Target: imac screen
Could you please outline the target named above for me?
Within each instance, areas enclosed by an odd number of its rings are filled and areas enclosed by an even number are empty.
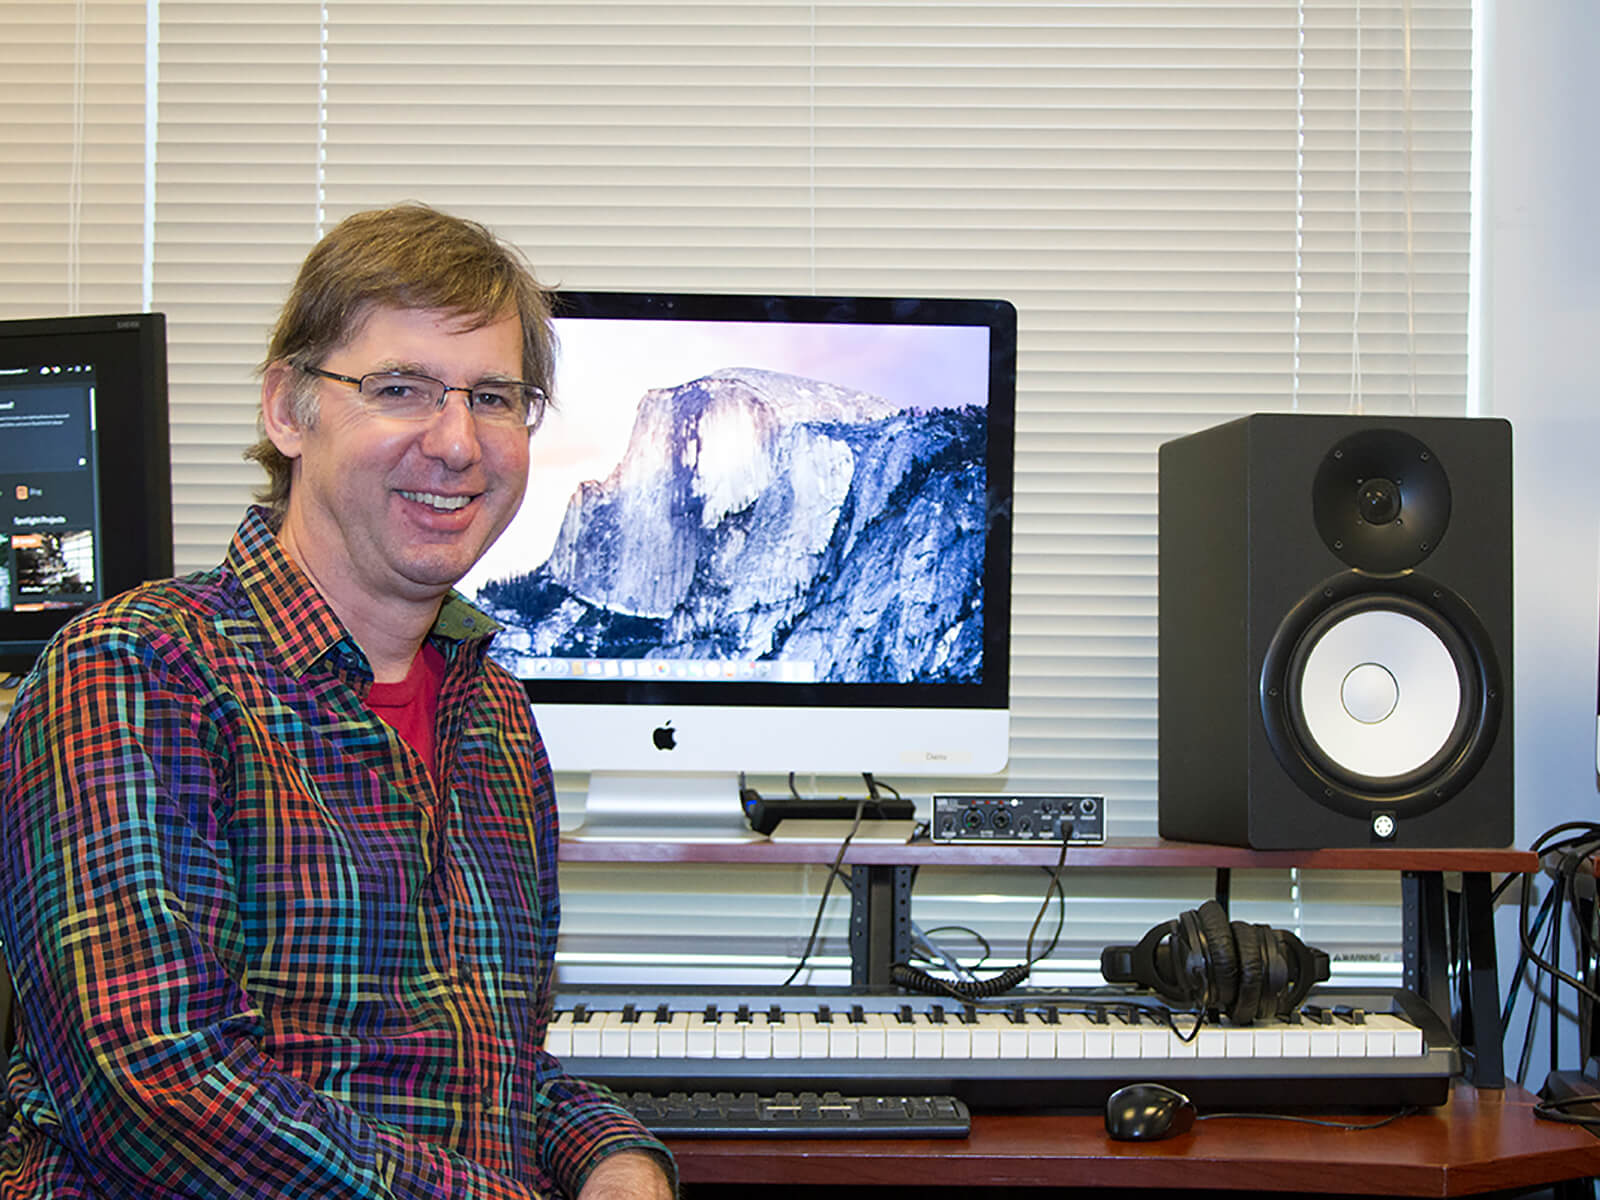
[[[556,408],[533,438],[528,495],[517,518],[460,587],[504,626],[492,653],[525,685],[556,769],[654,774],[817,771],[924,775],[999,771],[1006,760],[1016,313],[1005,301],[567,292],[558,297]]]
[[[24,671],[54,632],[84,606],[173,571],[164,320],[159,313],[0,321],[0,667],[9,672]]]

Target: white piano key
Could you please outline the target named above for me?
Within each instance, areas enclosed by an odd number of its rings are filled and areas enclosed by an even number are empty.
[[[1281,1022],[1275,1019],[1255,1023],[1251,1028],[1252,1037],[1251,1056],[1257,1058],[1283,1058],[1284,1031],[1287,1027]]]
[[[1165,1058],[1171,1056],[1171,1033],[1165,1026],[1142,1020],[1138,1027],[1140,1035],[1140,1057],[1148,1059]]]
[[[1209,1024],[1201,1026],[1195,1040],[1196,1048],[1196,1057],[1200,1059],[1218,1059],[1226,1057],[1226,1033],[1223,1028]]]
[[[1091,1060],[1111,1059],[1113,1055],[1113,1032],[1110,1023],[1099,1023],[1088,1017],[1078,1017],[1084,1024],[1084,1058]]]
[[[573,1014],[571,1010],[561,1010],[554,1015],[546,1030],[545,1047],[547,1052],[559,1059],[572,1057],[572,1040]]]
[[[604,1023],[604,1013],[590,1013],[587,1020],[574,1020],[571,1029],[571,1053],[574,1058],[599,1057],[601,1048],[601,1033]]]
[[[638,1014],[638,1018],[630,1028],[628,1036],[627,1055],[633,1058],[653,1058],[658,1056],[659,1044],[659,1018],[655,1009],[648,1009]]]
[[[1140,1027],[1127,1022],[1121,1017],[1114,1014],[1109,1019],[1112,1037],[1111,1057],[1121,1059],[1135,1059],[1140,1057],[1142,1052],[1142,1037]]]
[[[972,1025],[968,1024],[963,1013],[947,1011],[944,1023],[941,1028],[945,1058],[959,1060],[966,1060],[972,1058]]]
[[[1054,1059],[1056,1049],[1056,1027],[1045,1020],[1043,1014],[1030,1011],[1025,1013],[1023,1029],[1026,1040],[1026,1056],[1030,1059]]]
[[[772,1028],[767,1014],[762,1011],[750,1014],[744,1030],[744,1058],[749,1059],[764,1059],[771,1058],[773,1045]]]
[[[1338,1056],[1344,1058],[1367,1058],[1368,1041],[1366,1024],[1347,1023],[1343,1021],[1336,1021],[1335,1026],[1338,1042]]]
[[[853,1059],[860,1056],[859,1035],[859,1026],[850,1020],[847,1014],[835,1011],[828,1025],[829,1051],[830,1057],[840,1059]]]
[[[1053,1030],[1054,1044],[1053,1057],[1058,1060],[1075,1061],[1088,1057],[1086,1046],[1087,1032],[1093,1027],[1087,1018],[1077,1013],[1061,1013]]]
[[[914,1058],[914,1024],[909,1021],[903,1021],[898,1014],[884,1014],[884,1027],[887,1041],[886,1054],[890,1059]]]
[[[1026,1059],[1028,1050],[1028,1039],[1025,1026],[1017,1022],[1007,1013],[1000,1031],[1000,1051],[1002,1059]]]
[[[1002,1014],[990,1012],[978,1012],[975,1023],[970,1026],[972,1059],[998,1059],[1002,1058],[1001,1035],[1006,1019]]]
[[[1198,1036],[1190,1037],[1188,1026],[1184,1025],[1181,1034],[1169,1031],[1167,1056],[1174,1059],[1182,1059],[1191,1060],[1199,1058],[1199,1041]]]
[[[795,1013],[785,1012],[782,1018],[769,1020],[768,1027],[771,1034],[771,1056],[775,1059],[798,1059],[801,1055],[800,1026]]]
[[[685,1057],[695,1059],[712,1059],[716,1057],[718,1024],[707,1020],[704,1013],[687,1013],[687,1031],[685,1051]]]
[[[627,1058],[629,1051],[629,1036],[632,1024],[626,1021],[621,1011],[605,1013],[600,1025],[600,1038],[599,1053],[602,1058]]]
[[[798,1024],[800,1057],[804,1058],[827,1059],[830,1052],[830,1041],[827,1026],[820,1024],[814,1012],[801,1012],[794,1018]]]
[[[857,1032],[856,1036],[858,1057],[865,1059],[882,1059],[888,1057],[888,1042],[884,1016],[876,1013],[866,1013],[856,1026]]]
[[[917,1013],[914,1018],[912,1033],[912,1044],[913,1056],[920,1059],[940,1059],[946,1056],[945,1047],[944,1024],[935,1022],[927,1013]]]
[[[1311,1027],[1303,1022],[1294,1024],[1286,1023],[1283,1029],[1282,1044],[1283,1058],[1309,1058],[1311,1054]]]
[[[714,1032],[714,1057],[721,1059],[739,1059],[744,1057],[746,1022],[740,1022],[737,1012],[721,1010],[718,1014]]]
[[[1339,1036],[1336,1028],[1313,1022],[1308,1025],[1310,1037],[1310,1057],[1315,1058],[1332,1058],[1338,1056],[1339,1046]]]
[[[670,1011],[666,1022],[659,1024],[657,1028],[658,1057],[680,1059],[689,1057],[688,1048],[689,1032],[691,1025],[700,1021],[700,1015],[683,1011]]]
[[[1223,1027],[1223,1055],[1227,1058],[1253,1058],[1255,1038],[1252,1028],[1248,1026],[1236,1026],[1230,1025]]]

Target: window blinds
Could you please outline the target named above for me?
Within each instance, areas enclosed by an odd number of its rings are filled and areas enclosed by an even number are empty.
[[[483,220],[522,246],[547,282],[570,287],[994,295],[1014,301],[1020,321],[1011,768],[1001,787],[1105,793],[1115,836],[1153,835],[1156,821],[1156,448],[1164,440],[1249,411],[1464,412],[1466,387],[1471,0],[1288,0],[1095,3],[470,2],[86,2],[8,7],[20,84],[11,91],[0,313],[23,315],[139,307],[147,271],[153,306],[169,315],[178,568],[214,563],[258,477],[238,453],[253,437],[257,364],[269,324],[305,249],[330,225],[353,210],[415,198]],[[566,970],[613,971],[700,955],[714,969],[798,953],[822,885],[821,868],[614,870],[578,863],[567,869]],[[1394,959],[1399,943],[1398,886],[1385,876],[1239,871],[1232,886],[1237,915],[1292,926],[1353,962]],[[1208,894],[1209,876],[1109,872],[1071,877],[1067,960],[1137,933]],[[982,925],[1001,956],[1018,953],[1044,884],[1030,875],[949,871],[918,879],[918,923]],[[823,958],[842,953],[844,899],[835,887]],[[643,930],[644,912],[698,935]],[[564,797],[577,804],[584,780],[562,778]],[[970,778],[915,786],[970,791]]]

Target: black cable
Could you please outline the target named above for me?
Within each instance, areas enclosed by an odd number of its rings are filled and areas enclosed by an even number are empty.
[[[1538,1118],[1555,1122],[1581,1125],[1593,1129],[1600,1128],[1600,1114],[1570,1113],[1565,1109],[1582,1104],[1600,1104],[1600,1093],[1591,1092],[1577,1094],[1557,1099],[1539,1099],[1533,1107],[1533,1113]]]
[[[1556,897],[1553,910],[1556,917],[1550,923],[1547,951],[1550,961],[1559,963],[1561,955],[1561,929],[1563,922],[1561,918],[1565,904],[1568,887],[1568,877],[1563,870],[1558,870],[1551,891]],[[1560,1020],[1556,1019],[1559,1012],[1558,980],[1551,978],[1549,982],[1549,1004],[1552,1017],[1549,1023],[1549,1071],[1557,1070],[1559,1063],[1559,1038]]]
[[[778,987],[785,988],[791,985],[803,969],[815,945],[828,897],[835,879],[839,877],[843,858],[851,841],[860,828],[868,799],[878,800],[877,785],[870,773],[863,773],[868,792],[858,800],[852,825],[841,842],[829,872],[806,945],[792,972]],[[794,773],[790,772],[789,779],[791,792],[794,792]]]
[[[1519,1084],[1525,1084],[1531,1061],[1531,1053],[1535,1035],[1539,996],[1535,986],[1533,993],[1523,1037],[1522,1047],[1516,1079]],[[1545,920],[1551,915],[1554,889],[1546,896],[1534,925],[1532,936],[1536,936],[1543,929]],[[1514,1000],[1515,992],[1519,990],[1520,974],[1526,967],[1530,960],[1525,950],[1519,955],[1518,966],[1519,978],[1515,980],[1510,999]],[[1509,1007],[1501,1029],[1508,1027],[1505,1023],[1509,1018]]]
[[[1600,1000],[1592,975],[1593,942],[1581,931],[1576,951],[1581,957],[1581,970],[1591,978],[1580,980],[1559,967],[1565,901],[1568,894],[1577,895],[1577,880],[1580,870],[1593,871],[1591,860],[1600,849],[1600,825],[1587,821],[1570,821],[1550,828],[1536,838],[1530,850],[1540,858],[1537,871],[1509,875],[1491,891],[1491,904],[1514,882],[1521,881],[1518,911],[1519,958],[1502,1012],[1502,1039],[1509,1028],[1509,1020],[1526,970],[1532,965],[1549,978],[1549,996],[1542,995],[1537,979],[1530,988],[1530,1007],[1517,1074],[1518,1083],[1524,1082],[1529,1067],[1539,1008],[1547,1001],[1551,1010],[1550,1054],[1553,1072],[1559,1060],[1559,985],[1566,982],[1577,992],[1580,1015]],[[1530,924],[1534,876],[1548,869],[1554,881],[1541,902],[1538,918]],[[1541,930],[1544,934],[1544,947],[1535,944]],[[1562,857],[1547,865],[1546,858],[1557,853]]]
[[[1573,987],[1582,995],[1586,995],[1592,1000],[1600,1001],[1600,993],[1585,983],[1561,969],[1559,965],[1546,959],[1535,950],[1530,939],[1528,926],[1529,898],[1531,888],[1524,887],[1519,908],[1519,935],[1531,961],[1549,974]]]
[[[1200,1114],[1195,1120],[1238,1119],[1270,1120],[1300,1123],[1349,1131],[1365,1131],[1381,1128],[1418,1111],[1417,1107],[1407,1106],[1374,1122],[1366,1123],[1350,1123],[1278,1113],[1228,1112]]]
[[[1519,947],[1519,955],[1511,978],[1511,982],[1505,1002],[1501,1012],[1501,1027],[1506,1028],[1510,1021],[1517,997],[1521,989],[1522,977],[1529,963],[1527,953]],[[1534,920],[1532,936],[1537,937],[1542,930],[1550,910],[1550,895],[1547,894]]]
[[[934,927],[923,931],[923,937],[931,942],[933,935],[938,933],[953,932],[963,933],[970,936],[978,943],[982,950],[982,955],[976,964],[962,969],[969,971],[978,970],[992,955],[992,947],[986,938],[977,930],[970,927],[952,924]]]
[[[1003,994],[1025,981],[1031,973],[1032,966],[1050,953],[1057,943],[1065,918],[1065,897],[1059,881],[1069,844],[1064,838],[1061,850],[1039,910],[1030,929],[1024,948],[1024,961],[987,979],[955,982],[942,979],[907,963],[896,963],[891,966],[891,982],[906,989],[923,994],[946,995],[965,1001],[989,998]],[[1060,918],[1056,932],[1049,946],[1036,958],[1033,954],[1034,938],[1052,897],[1059,890],[1061,897]]]

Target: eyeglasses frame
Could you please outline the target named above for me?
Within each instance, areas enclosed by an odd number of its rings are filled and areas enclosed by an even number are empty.
[[[364,399],[363,384],[367,378],[397,376],[429,381],[437,384],[443,389],[434,409],[435,414],[443,411],[450,392],[460,392],[465,395],[469,415],[477,416],[472,397],[477,386],[452,386],[434,377],[417,372],[390,369],[369,372],[358,378],[307,365],[297,364],[299,370],[312,377],[336,381],[353,386]],[[531,433],[541,423],[548,403],[548,397],[542,388],[519,380],[496,380],[499,385],[523,387],[537,397],[537,403],[528,407],[529,418],[521,427]]]

